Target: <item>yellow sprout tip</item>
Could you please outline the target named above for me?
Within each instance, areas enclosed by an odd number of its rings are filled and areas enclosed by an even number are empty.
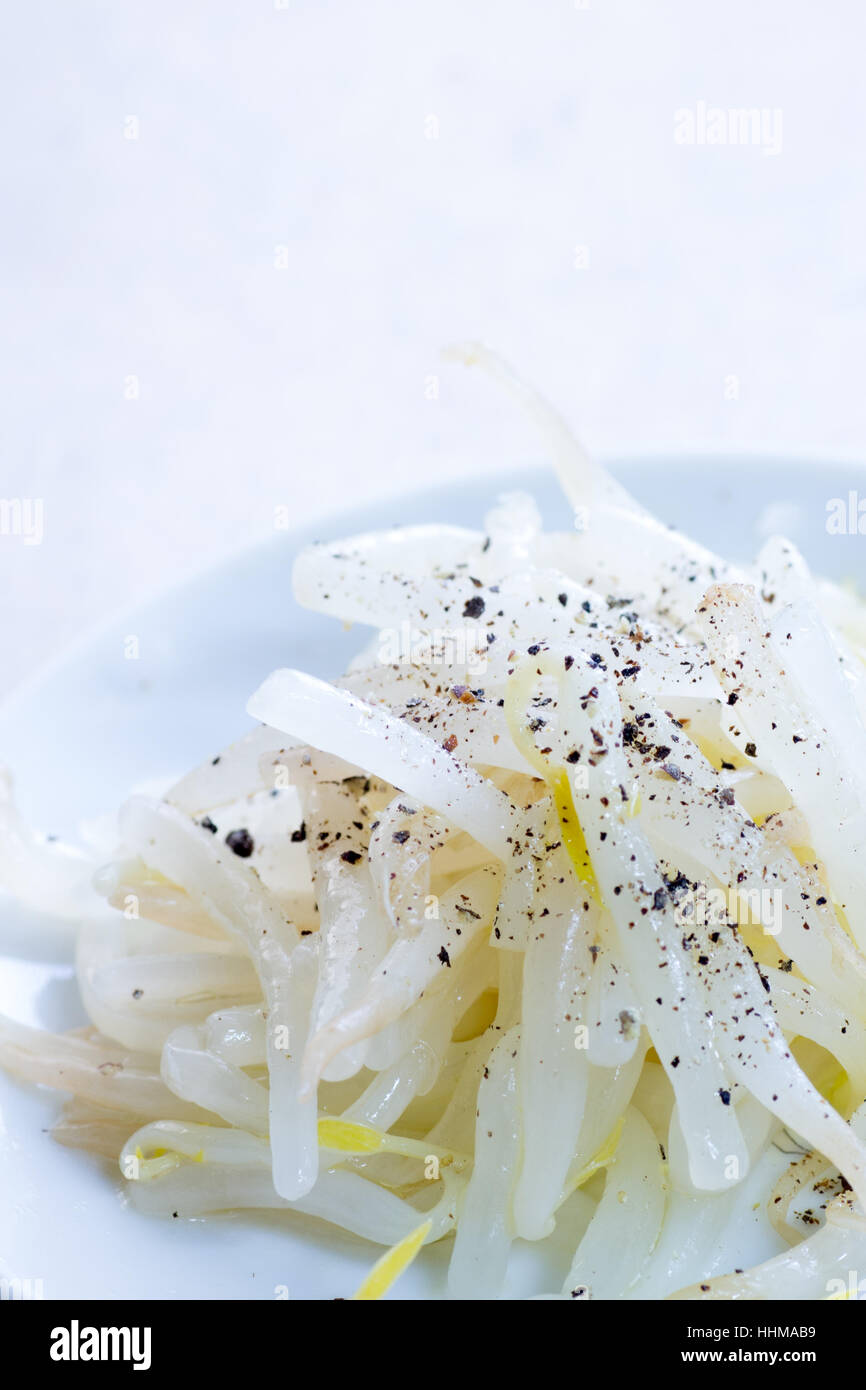
[[[382,1146],[384,1138],[378,1131],[368,1126],[335,1119],[323,1119],[318,1122],[318,1142],[320,1147],[334,1151],[353,1154],[377,1152]]]
[[[414,1259],[432,1228],[432,1221],[427,1220],[389,1250],[378,1260],[353,1296],[354,1300],[370,1301],[382,1299],[397,1279]]]

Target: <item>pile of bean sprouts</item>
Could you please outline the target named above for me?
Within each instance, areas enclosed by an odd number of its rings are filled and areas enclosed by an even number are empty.
[[[133,795],[119,811],[118,848],[107,864],[34,834],[19,819],[8,786],[0,808],[2,883],[23,900],[78,922],[77,973],[91,1027],[57,1036],[0,1018],[0,1064],[23,1078],[69,1093],[56,1138],[116,1160],[132,1202],[143,1211],[184,1217],[259,1207],[301,1212],[387,1248],[357,1296],[380,1297],[423,1246],[445,1242],[450,1298],[503,1298],[517,1246],[539,1246],[535,1297],[591,1299],[858,1297],[849,1274],[866,1263],[866,611],[854,595],[813,577],[792,543],[773,537],[743,571],[657,521],[581,449],[558,416],[486,349],[469,344],[452,355],[491,372],[539,421],[565,492],[561,531],[545,532],[531,496],[501,496],[479,530],[432,524],[363,535],[303,550],[293,570],[297,602],[368,633],[350,669],[332,685],[290,668],[273,672],[247,704],[258,727],[155,798]],[[737,1239],[760,1210],[771,1257],[749,1269],[736,1261]]]

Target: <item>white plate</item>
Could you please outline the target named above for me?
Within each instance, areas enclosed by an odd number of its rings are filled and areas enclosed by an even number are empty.
[[[114,810],[132,785],[184,771],[252,726],[243,709],[248,695],[274,666],[291,665],[330,677],[342,670],[359,645],[359,636],[294,606],[290,589],[291,560],[297,548],[315,537],[309,534],[276,539],[92,635],[9,700],[0,712],[0,758],[14,769],[22,810],[41,829],[71,835],[80,821]],[[380,1252],[377,1247],[283,1214],[232,1215],[203,1221],[161,1220],[139,1215],[127,1205],[113,1165],[58,1147],[46,1132],[60,1108],[54,1095],[0,1076],[0,1277],[39,1281],[46,1298],[273,1298],[280,1287],[292,1298],[329,1298],[349,1295]],[[759,460],[703,457],[622,465],[616,472],[655,512],[732,558],[750,559],[766,533],[781,529],[797,541],[816,570],[841,579],[862,575],[861,539],[826,534],[826,501],[864,482],[861,470]],[[77,996],[68,938],[4,905],[0,930],[0,1012],[57,1030],[85,1022]],[[332,537],[391,523],[437,520],[479,523],[491,499],[490,483],[470,482],[459,489],[418,495],[395,516],[380,508],[337,517],[317,531]],[[440,1293],[447,1243],[423,1255],[396,1288],[394,1296],[422,1298]],[[548,526],[566,526],[566,510],[552,477],[541,472],[503,478],[500,489],[524,486],[535,493]],[[758,1221],[731,1233],[729,1263],[743,1266],[778,1250],[776,1238]],[[534,1254],[527,1248],[509,1290],[515,1294],[530,1289]],[[139,659],[124,658],[126,638],[138,638]]]

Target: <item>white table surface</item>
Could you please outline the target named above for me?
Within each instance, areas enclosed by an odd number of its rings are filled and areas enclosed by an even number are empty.
[[[45,509],[42,544],[0,533],[0,691],[9,690],[83,629],[272,532],[278,506],[306,525],[338,507],[381,496],[399,520],[399,495],[423,483],[519,466],[541,457],[534,433],[481,378],[439,365],[440,345],[470,335],[498,347],[553,396],[601,455],[706,448],[859,459],[866,455],[866,195],[863,174],[865,12],[857,0],[590,0],[441,0],[433,5],[315,0],[30,1],[9,13],[0,62],[0,159],[4,188],[0,257],[0,500],[39,499]],[[780,122],[781,146],[678,144],[676,112],[695,112],[704,107],[764,109]]]

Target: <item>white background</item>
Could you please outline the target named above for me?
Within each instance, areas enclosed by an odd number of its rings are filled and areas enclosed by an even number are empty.
[[[559,403],[598,453],[753,449],[841,458],[866,456],[866,254],[864,8],[853,0],[592,0],[588,10],[569,0],[277,0],[28,1],[7,11],[0,63],[2,183],[0,497],[43,499],[46,537],[39,547],[0,535],[0,689],[9,689],[83,628],[274,530],[274,507],[287,504],[300,524],[372,497],[394,499],[387,520],[399,519],[399,494],[426,483],[522,465],[539,457],[533,434],[480,378],[438,364],[441,344],[478,336],[508,355]],[[780,109],[783,148],[685,146],[675,141],[675,111],[698,105]],[[429,376],[440,373],[438,399],[429,399]]]

